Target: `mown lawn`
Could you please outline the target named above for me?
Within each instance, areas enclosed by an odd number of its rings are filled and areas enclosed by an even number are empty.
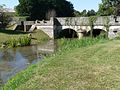
[[[28,36],[28,33],[27,33],[20,31],[6,30],[0,30],[0,44],[2,44],[4,42],[14,38],[16,39],[23,36]],[[35,30],[32,34],[32,39],[33,37],[32,41],[33,45],[35,43],[41,43],[50,39],[45,33],[40,30]]]
[[[80,48],[75,48],[59,54],[57,54],[49,58],[47,58],[41,62],[40,62],[36,65],[34,65],[30,67],[26,70],[20,73],[15,77],[8,82],[4,87],[4,90],[50,90],[120,90],[120,41],[118,40],[114,40],[104,43],[100,43],[90,46],[88,46]]]

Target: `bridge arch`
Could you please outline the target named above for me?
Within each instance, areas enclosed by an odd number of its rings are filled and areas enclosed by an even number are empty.
[[[59,33],[59,38],[79,38],[78,34],[74,29],[68,28],[64,28],[66,29],[62,29]]]
[[[92,33],[93,37],[96,37],[100,35],[105,35],[107,33],[106,30],[101,29],[97,28],[96,28],[94,29],[93,29]],[[91,30],[87,32],[87,36],[90,36]]]

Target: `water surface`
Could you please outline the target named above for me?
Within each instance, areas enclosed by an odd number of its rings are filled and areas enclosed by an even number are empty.
[[[21,71],[22,70],[23,70],[29,66],[29,65],[34,64],[39,61],[43,59],[46,54],[50,54],[54,52],[55,46],[54,48],[54,43],[51,39],[51,41],[45,43],[41,45],[34,45],[25,47],[21,47],[9,49],[5,49],[0,51],[0,83],[1,85],[5,83],[13,76],[17,73]]]

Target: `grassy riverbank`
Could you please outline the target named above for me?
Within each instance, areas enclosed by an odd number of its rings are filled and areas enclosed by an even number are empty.
[[[16,39],[16,40],[20,38],[21,37],[28,36],[28,33],[27,33],[20,31],[6,30],[0,30],[0,45],[4,42],[12,40],[12,39]],[[33,37],[32,41],[33,45],[35,43],[41,43],[46,41],[50,39],[45,33],[40,30],[37,30],[33,32],[32,35],[32,39]]]
[[[4,90],[119,90],[120,88],[120,79],[119,81],[120,74],[119,69],[120,71],[120,55],[119,57],[120,49],[120,41],[118,40],[107,41],[103,39],[88,39],[90,40],[84,39],[82,43],[84,42],[84,46],[83,44],[78,44],[82,42],[80,41],[82,40],[65,41],[67,42],[61,41],[62,48],[64,48],[62,52],[61,49],[58,53],[48,58],[46,58],[41,62],[35,65],[30,66],[29,68],[21,72],[15,76],[15,77],[8,81],[4,87]],[[65,45],[64,43],[69,43]]]

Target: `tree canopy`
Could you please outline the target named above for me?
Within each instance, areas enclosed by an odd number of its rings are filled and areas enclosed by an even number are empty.
[[[6,26],[7,25],[8,25],[11,20],[11,15],[9,15],[5,8],[5,5],[0,5],[0,28],[5,28]]]
[[[96,12],[92,9],[90,10],[88,10],[87,15],[88,16],[95,16],[96,14]]]
[[[68,1],[64,0],[19,0],[19,4],[20,5],[16,6],[16,10],[18,14],[18,15],[23,16],[30,16],[30,19],[33,20],[40,19],[38,20],[47,19],[48,17],[48,15],[53,14],[50,16],[56,16],[60,17],[73,16],[74,14],[74,8],[72,3]]]
[[[80,16],[85,17],[93,16],[97,15],[97,11],[96,13],[93,9],[87,11],[85,8],[82,12],[77,11],[75,10],[74,12],[75,16],[80,17]]]
[[[102,0],[102,2],[99,6],[98,14],[103,16],[104,15],[115,15],[120,16],[120,0]]]

